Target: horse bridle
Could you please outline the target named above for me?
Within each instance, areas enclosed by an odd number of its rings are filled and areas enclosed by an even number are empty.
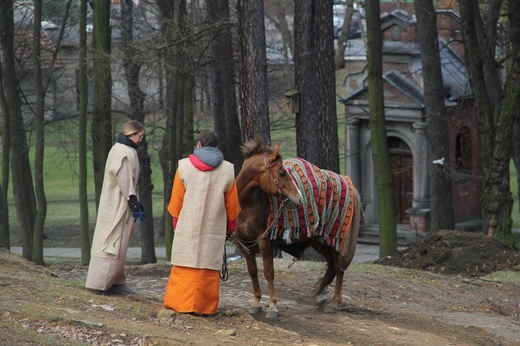
[[[277,187],[279,196],[281,201],[280,205],[275,215],[272,220],[271,224],[267,226],[267,227],[259,238],[255,240],[251,241],[242,240],[238,238],[234,233],[232,236],[232,240],[240,244],[245,251],[249,253],[249,249],[257,245],[260,241],[266,237],[269,231],[278,219],[281,211],[285,207],[285,203],[288,201],[288,197],[283,195],[278,181],[274,175],[273,170],[274,164],[269,162],[267,153],[264,153],[264,161],[265,167],[269,174],[269,176]],[[247,242],[250,245],[246,245]]]
[[[284,196],[282,193],[281,188],[280,188],[278,179],[274,176],[273,168],[275,165],[274,163],[270,163],[269,160],[267,153],[264,153],[264,161],[265,167],[269,174],[269,176],[273,181],[273,182],[277,187],[278,193],[282,203],[286,202],[288,199],[287,195],[284,200]]]

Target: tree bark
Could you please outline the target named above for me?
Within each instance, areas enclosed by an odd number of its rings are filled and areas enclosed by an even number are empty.
[[[484,213],[484,231],[487,235],[496,237],[506,244],[514,246],[516,242],[512,233],[512,222],[511,215],[513,202],[510,190],[509,163],[512,156],[512,140],[513,126],[517,112],[517,101],[520,96],[520,88],[519,81],[520,71],[518,43],[519,38],[509,34],[507,39],[516,43],[511,45],[511,50],[508,54],[509,58],[505,65],[504,82],[501,82],[500,64],[495,59],[495,51],[496,43],[492,36],[486,35],[490,25],[496,29],[499,11],[487,11],[484,23],[478,6],[474,6],[473,2],[468,0],[459,0],[461,12],[465,53],[474,98],[481,130],[481,163],[483,179],[483,189],[482,202]],[[518,14],[513,12],[518,9],[518,4],[514,1],[509,1],[508,14],[512,20],[509,24],[512,32],[519,32]],[[489,2],[490,6],[498,5],[502,2]]]
[[[244,142],[257,136],[261,136],[266,144],[270,144],[271,140],[270,133],[270,125],[268,103],[268,94],[266,48],[264,21],[264,0],[238,0],[237,5],[240,72],[240,96],[242,127],[243,134],[242,139]]]
[[[214,38],[211,43],[210,57],[212,73],[211,86],[212,93],[211,95],[213,116],[215,127],[215,131],[221,140],[219,146],[222,150],[225,158],[234,164],[236,173],[240,171],[243,159],[240,149],[241,139],[241,132],[239,120],[235,86],[236,84],[236,77],[234,65],[231,30],[228,24],[230,21],[229,4],[229,0],[206,0],[208,19],[214,24],[216,32]]]
[[[44,180],[43,176],[44,172],[43,166],[44,162],[44,149],[45,145],[44,136],[44,118],[45,92],[42,79],[41,54],[41,22],[42,0],[34,0],[33,44],[32,50],[34,71],[33,72],[33,79],[36,92],[35,119],[34,117],[35,133],[35,157],[34,161],[35,181],[35,189],[37,206],[37,210],[33,235],[33,250],[32,261],[40,265],[44,265],[43,254],[43,235],[44,227],[47,211],[47,202],[44,187]]]
[[[315,163],[321,167],[338,173],[340,172],[339,159],[338,122],[337,116],[336,99],[336,86],[334,52],[333,23],[333,0],[321,0],[316,2],[316,38],[316,48],[317,74],[318,111],[320,150],[320,161]]]
[[[10,0],[0,0],[0,13],[2,13],[2,19],[0,22],[0,36],[2,60],[3,86],[9,112],[11,129],[10,137],[11,141],[11,161],[10,159],[13,189],[13,194],[20,232],[20,236],[23,249],[23,258],[32,261],[33,235],[36,211],[36,201],[33,186],[33,181],[29,159],[27,141],[25,131],[25,126],[21,108],[20,92],[18,89],[15,63],[14,42],[14,31],[13,2]]]
[[[9,112],[4,91],[3,82],[2,64],[0,60],[0,106],[2,110],[2,174],[0,188],[0,247],[10,250],[10,237],[7,196],[7,192],[9,181],[9,173],[10,129]],[[0,27],[0,33],[2,32]]]
[[[346,44],[348,41],[350,33],[350,25],[352,21],[352,16],[354,12],[353,4],[355,0],[347,0],[345,5],[346,7],[345,16],[342,27],[341,32],[337,40],[337,45],[335,55],[335,60],[336,68],[339,69],[345,68],[345,54]],[[362,25],[361,18],[358,18],[360,27]]]
[[[366,0],[367,26],[368,97],[372,154],[376,180],[380,233],[380,258],[397,253],[397,236],[393,190],[393,184],[392,169],[389,156],[385,117],[382,71],[382,39],[380,13],[379,1],[373,0]]]
[[[78,138],[79,181],[80,224],[81,260],[81,265],[88,265],[90,261],[90,253],[89,216],[88,202],[87,183],[87,124],[88,102],[88,72],[87,49],[87,34],[86,30],[87,18],[87,0],[81,0],[80,5],[80,14],[79,37],[80,41],[79,52],[79,115]]]
[[[111,111],[112,84],[111,69],[111,38],[110,15],[110,1],[102,0],[93,0],[93,20],[94,24],[93,41],[94,81],[94,98],[92,124],[93,163],[96,198],[96,205],[98,207],[104,175],[105,164],[110,150],[113,144],[112,122]]]
[[[165,109],[166,121],[164,133],[159,154],[161,164],[164,189],[164,213],[163,217],[164,225],[164,233],[166,252],[166,258],[169,262],[171,258],[171,252],[173,237],[172,219],[170,214],[166,211],[171,195],[171,191],[173,180],[173,175],[177,167],[178,158],[175,137],[177,124],[175,120],[177,99],[174,97],[177,93],[176,86],[174,81],[176,77],[174,69],[175,61],[174,47],[167,45],[162,57],[165,69],[165,92],[166,96]],[[165,42],[175,35],[175,6],[171,1],[165,0],[158,0],[158,4],[161,18],[161,34]]]
[[[299,92],[299,103],[300,112],[295,115],[297,155],[317,165],[321,163],[321,154],[320,135],[315,132],[319,129],[318,110],[318,80],[316,71],[318,62],[316,60],[316,47],[315,18],[313,14],[315,10],[315,0],[311,1],[296,1],[294,15],[294,57],[295,79],[295,87]]]
[[[145,124],[145,117],[144,106],[145,94],[140,88],[139,82],[142,63],[141,63],[134,46],[133,33],[133,0],[123,0],[121,3],[121,29],[122,43],[123,63],[127,84],[127,91],[130,102],[129,117],[142,123]],[[139,191],[139,198],[144,207],[146,216],[143,223],[140,225],[141,237],[141,264],[156,263],[153,215],[152,194],[153,188],[150,159],[148,152],[148,142],[145,135],[137,150],[140,164]]]
[[[450,143],[447,129],[448,125],[446,117],[443,77],[441,67],[436,19],[436,13],[431,0],[415,0],[415,9],[417,18],[419,42],[421,47],[421,56],[425,101],[425,107],[427,127],[426,131],[428,143],[428,162],[430,189],[431,224],[430,228],[432,232],[454,229],[454,223],[452,199],[452,191],[450,161]],[[445,158],[445,165],[432,164],[434,160]]]
[[[8,210],[3,198],[0,198],[0,248],[10,250],[10,238],[9,231],[8,214]],[[0,194],[3,194],[2,186],[0,184]]]

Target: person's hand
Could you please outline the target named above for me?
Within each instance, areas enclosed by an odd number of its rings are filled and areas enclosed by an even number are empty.
[[[234,236],[234,232],[233,232],[229,230],[227,230],[226,235],[226,241],[228,241],[233,240]]]
[[[144,220],[145,215],[143,214],[144,210],[144,206],[142,204],[137,198],[135,195],[131,195],[128,202],[129,206],[130,209],[134,218],[134,222],[137,222],[139,219],[139,223],[141,224],[145,221]]]

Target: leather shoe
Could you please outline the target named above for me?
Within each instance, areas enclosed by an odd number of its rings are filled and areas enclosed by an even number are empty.
[[[125,284],[121,284],[123,285],[114,285],[104,292],[107,294],[112,295],[129,295],[136,294],[136,292],[130,288]]]

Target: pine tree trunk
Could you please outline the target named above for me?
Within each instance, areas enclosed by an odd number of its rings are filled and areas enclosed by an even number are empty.
[[[448,125],[446,115],[444,89],[440,57],[435,9],[432,2],[428,0],[414,0],[418,26],[419,42],[421,46],[421,56],[426,119],[427,125],[428,154],[430,190],[431,225],[429,229],[433,232],[441,230],[449,230],[454,229],[454,222],[452,200],[452,190],[450,162],[450,143],[447,129]],[[445,165],[433,164],[433,160],[444,159]]]
[[[257,136],[261,136],[266,144],[271,144],[268,102],[267,68],[266,49],[266,44],[264,22],[264,0],[238,0],[237,5],[240,72],[240,97],[243,141],[253,139]]]

